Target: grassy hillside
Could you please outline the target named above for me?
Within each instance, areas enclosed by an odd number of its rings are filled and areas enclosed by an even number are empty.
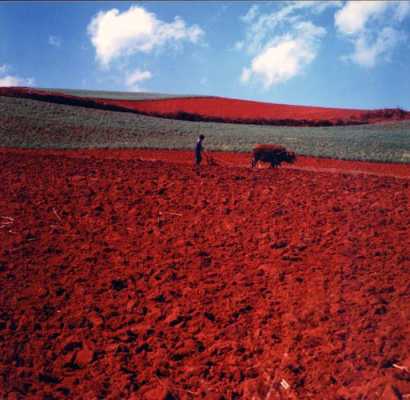
[[[109,91],[82,90],[78,89],[60,89],[56,88],[50,89],[46,88],[41,90],[54,93],[61,93],[73,96],[107,99],[135,100],[143,100],[162,99],[184,97],[197,97],[194,95],[185,95],[167,94],[161,93],[139,92],[131,92]]]
[[[318,127],[284,127],[202,122],[179,121],[139,115],[133,113],[108,111],[49,103],[34,100],[5,97],[0,97],[0,146],[39,148],[148,148],[191,149],[198,134],[204,134],[206,138],[205,145],[208,150],[240,151],[249,152],[256,143],[276,143],[284,145],[300,154],[342,159],[399,162],[410,162],[410,121],[373,125]]]

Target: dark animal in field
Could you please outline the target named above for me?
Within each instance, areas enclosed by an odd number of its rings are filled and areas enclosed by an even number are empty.
[[[296,156],[294,152],[288,151],[284,146],[271,144],[259,144],[254,147],[252,154],[251,164],[253,168],[259,161],[263,162],[270,163],[273,168],[280,165],[283,162],[292,163],[296,160]]]

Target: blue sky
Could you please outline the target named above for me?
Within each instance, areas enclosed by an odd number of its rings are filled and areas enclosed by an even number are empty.
[[[306,1],[244,2],[205,1],[63,2],[0,2],[0,86],[26,86],[99,90],[144,91],[168,93],[214,95],[278,103],[363,108],[402,107],[410,111],[410,1]]]

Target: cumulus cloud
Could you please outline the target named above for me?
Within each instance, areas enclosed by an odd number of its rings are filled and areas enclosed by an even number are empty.
[[[279,34],[292,33],[297,24],[304,21],[310,22],[309,15],[316,15],[322,13],[329,8],[341,7],[343,3],[340,1],[319,1],[313,0],[311,1],[286,1],[281,3],[274,12],[268,13],[263,13],[261,6],[257,5],[251,6],[246,15],[242,16],[241,20],[247,25],[245,41],[240,41],[235,44],[236,49],[245,48],[250,55],[262,51],[268,41]]]
[[[410,13],[410,2],[406,1],[348,1],[335,15],[335,26],[340,34],[351,42],[354,48],[353,53],[343,56],[344,60],[350,61],[362,66],[370,68],[375,66],[381,60],[389,60],[393,51],[401,41],[406,40],[406,34],[400,28],[400,24]]]
[[[58,48],[61,47],[62,42],[60,38],[56,36],[50,35],[49,38],[48,42],[51,46],[58,47]]]
[[[362,32],[365,27],[367,22],[382,17],[387,7],[389,6],[387,1],[348,1],[342,9],[338,10],[335,15],[335,24],[341,33],[348,35],[353,35]]]
[[[241,81],[246,83],[253,77],[262,82],[263,86],[267,89],[272,86],[279,83],[284,82],[300,74],[305,67],[313,61],[317,54],[318,41],[326,32],[325,28],[318,27],[309,22],[301,22],[293,33],[277,37],[272,41],[252,60],[250,68],[244,68],[241,77]]]
[[[135,69],[134,71],[128,74],[125,81],[125,85],[127,86],[128,90],[136,91],[140,91],[142,90],[140,86],[139,87],[140,82],[151,79],[153,77],[152,76],[151,72],[147,70],[143,71],[139,69]]]
[[[9,65],[3,64],[4,65],[0,65],[0,87],[23,86],[34,86],[35,82],[36,81],[32,78],[24,78],[17,76],[9,74],[5,75],[10,71],[11,67]]]
[[[96,57],[99,63],[103,66],[108,67],[113,60],[119,57],[134,54],[140,52],[145,53],[149,53],[168,44],[176,44],[184,41],[194,43],[198,43],[201,38],[204,34],[203,30],[197,25],[187,26],[184,20],[177,16],[175,17],[173,22],[165,22],[157,18],[156,14],[146,11],[143,7],[137,6],[132,6],[126,11],[120,13],[118,9],[114,9],[104,12],[100,12],[92,19],[87,28],[91,41],[96,51]]]
[[[235,50],[245,50],[252,58],[250,65],[242,69],[240,79],[241,83],[260,82],[266,90],[274,85],[284,82],[302,73],[306,68],[316,57],[320,47],[320,43],[326,32],[325,28],[315,25],[308,17],[312,14],[319,14],[331,7],[339,7],[343,4],[339,1],[290,1],[282,3],[273,13],[262,13],[259,5],[253,5],[241,19],[247,26],[245,40],[236,42]]]

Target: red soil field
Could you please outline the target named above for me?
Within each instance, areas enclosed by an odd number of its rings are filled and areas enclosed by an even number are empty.
[[[195,97],[160,99],[130,100],[78,97],[39,89],[25,88],[0,88],[0,95],[6,96],[29,97],[40,99],[50,98],[50,101],[85,102],[92,106],[112,107],[120,109],[126,109],[149,115],[180,119],[194,119],[227,122],[269,123],[273,124],[278,123],[282,125],[301,125],[322,124],[336,125],[374,123],[410,119],[410,113],[399,109],[382,109],[378,110],[350,109],[290,105],[269,103],[218,97]]]
[[[276,120],[307,120],[312,121],[329,120],[334,121],[338,119],[344,120],[349,119],[355,119],[360,120],[364,118],[365,110],[342,109],[276,104],[225,98],[202,98],[192,98],[186,99],[182,98],[168,99],[131,101],[123,100],[102,100],[108,104],[119,105],[136,111],[158,115],[165,114],[177,114],[181,112],[199,115],[209,118],[221,118],[225,120],[251,120],[255,119]]]
[[[0,154],[7,154],[7,153],[44,156],[48,155],[61,156],[72,158],[91,158],[125,160],[164,161],[182,164],[192,164],[192,152],[184,150],[135,149],[93,149],[64,150],[54,149],[40,149],[4,148],[0,147]],[[302,156],[297,156],[296,162],[291,165],[284,163],[281,168],[294,169],[299,169],[307,171],[326,172],[357,174],[369,174],[381,176],[386,176],[402,178],[410,178],[410,164],[398,163],[383,163],[359,161],[340,160],[325,158]],[[214,163],[223,167],[230,167],[234,166],[249,167],[250,163],[251,154],[247,153],[235,152],[209,151],[205,153]],[[261,164],[257,168],[270,168],[269,166]]]
[[[333,173],[292,168],[257,169],[241,166],[246,155],[213,153],[220,165],[202,167],[201,176],[195,174],[190,153],[182,152],[116,150],[46,151],[3,149],[0,153],[0,243],[0,399],[12,399],[272,399],[405,399],[410,392],[410,296],[409,175],[399,178],[349,172]],[[305,159],[304,167],[326,166],[326,160]]]

